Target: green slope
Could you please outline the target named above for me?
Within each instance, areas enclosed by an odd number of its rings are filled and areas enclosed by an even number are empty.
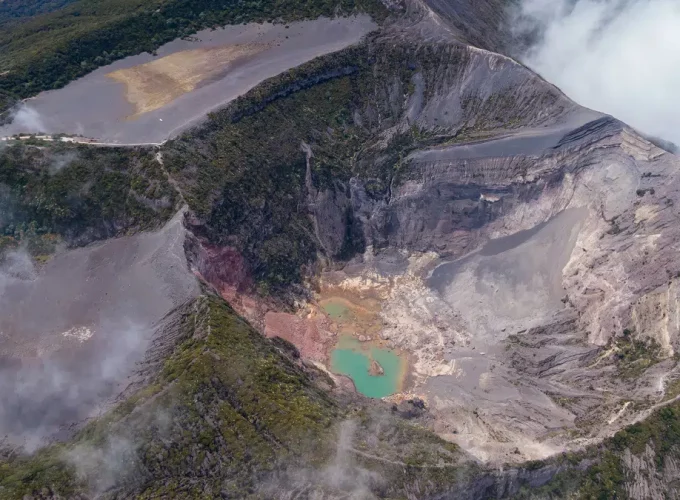
[[[16,23],[28,18],[41,14],[48,13],[63,7],[74,0],[5,0],[0,3],[0,26],[5,27],[10,23]]]
[[[118,236],[139,230],[156,228],[169,219],[178,209],[178,195],[170,185],[151,149],[102,149],[70,144],[28,140],[3,147],[0,151],[0,249],[25,243],[33,255],[47,255],[60,238],[70,245],[84,245],[94,240]]]
[[[106,498],[277,498],[299,490],[337,495],[360,487],[389,498],[400,498],[416,484],[423,493],[441,491],[470,478],[476,467],[465,463],[456,446],[439,440],[434,435],[393,415],[388,409],[365,408],[362,404],[335,400],[326,392],[333,384],[324,374],[299,362],[294,349],[284,341],[264,339],[219,298],[204,296],[180,308],[155,345],[159,358],[149,360],[146,368],[153,373],[147,384],[103,417],[92,422],[69,443],[45,448],[31,457],[19,457],[0,463],[0,497],[9,499],[32,495],[101,495]]]

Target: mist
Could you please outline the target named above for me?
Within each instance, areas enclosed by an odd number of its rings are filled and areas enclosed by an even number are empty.
[[[0,443],[13,448],[20,447],[26,452],[33,452],[54,438],[68,437],[77,424],[104,413],[114,401],[110,400],[123,390],[120,382],[134,367],[147,344],[148,334],[136,325],[122,321],[102,325],[95,330],[87,327],[74,328],[62,333],[65,350],[61,347],[50,355],[19,359],[13,356],[0,356]],[[3,339],[6,345],[12,339]]]
[[[0,298],[4,293],[6,288],[10,285],[18,281],[35,279],[36,275],[36,270],[33,261],[24,248],[19,249],[6,252],[0,259]],[[2,219],[0,214],[0,222]]]
[[[338,426],[336,441],[336,452],[330,461],[323,467],[319,469],[308,467],[298,468],[294,467],[287,470],[281,475],[274,475],[259,486],[260,493],[266,498],[289,500],[303,496],[307,498],[322,498],[330,500],[350,499],[357,500],[371,500],[377,498],[370,490],[384,486],[384,480],[380,474],[361,467],[355,458],[354,442],[357,434],[358,422],[351,420],[345,420]]]
[[[680,145],[680,3],[675,0],[522,0],[511,17],[513,33],[517,40],[529,41],[528,46],[521,48],[520,59],[550,82],[558,86],[571,98],[581,105],[612,115],[648,135],[658,137]]]
[[[69,426],[88,419],[107,408],[98,406],[120,391],[119,381],[131,370],[148,342],[149,334],[141,326],[126,318],[102,320],[98,325],[72,327],[48,342],[36,340],[32,347],[25,344],[26,339],[13,336],[10,330],[0,329],[0,440],[1,445],[31,453],[59,434],[69,435]],[[6,252],[0,261],[0,301],[8,294],[14,293],[25,283],[36,282],[38,274],[33,261],[24,247]]]
[[[78,153],[74,151],[68,151],[63,153],[55,153],[50,160],[48,167],[48,171],[50,174],[54,174],[60,171],[78,159]]]
[[[14,112],[12,118],[12,123],[15,127],[17,129],[24,133],[43,133],[46,129],[43,120],[39,112],[34,108],[25,104],[21,104]]]
[[[137,464],[137,446],[135,442],[120,436],[112,435],[104,443],[97,447],[86,444],[80,444],[67,451],[64,457],[65,461],[75,467],[78,479],[88,484],[89,492],[99,494],[117,485],[121,479],[126,479],[135,468]]]

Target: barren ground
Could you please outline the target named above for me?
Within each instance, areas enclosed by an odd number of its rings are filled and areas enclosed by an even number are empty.
[[[135,112],[129,119],[135,119],[145,113],[159,109],[167,105],[179,97],[196,89],[199,85],[207,80],[217,78],[229,70],[230,65],[242,59],[259,53],[269,48],[271,44],[244,44],[210,48],[195,49],[178,52],[144,64],[111,72],[107,76],[118,82],[125,84],[126,90],[126,99],[135,106]]]
[[[226,104],[263,81],[324,54],[340,50],[359,41],[376,27],[368,15],[334,19],[320,18],[316,20],[282,24],[249,24],[202,31],[186,40],[175,40],[158,49],[156,56],[146,53],[126,58],[99,69],[59,90],[45,92],[25,102],[28,113],[23,113],[9,125],[0,128],[0,137],[23,133],[78,134],[108,143],[133,144],[160,143],[205,119],[208,113]]]
[[[33,268],[29,260],[18,254],[10,257],[3,270],[0,300],[0,435],[11,444],[26,444],[29,449],[39,445],[42,440],[96,414],[104,403],[124,389],[126,379],[134,370],[136,363],[142,360],[158,323],[168,312],[200,293],[197,281],[188,269],[183,250],[184,231],[181,211],[165,228],[157,232],[109,240],[104,243],[64,252],[56,256],[40,270]]]

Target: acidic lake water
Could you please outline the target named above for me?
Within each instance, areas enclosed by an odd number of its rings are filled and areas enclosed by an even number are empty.
[[[328,301],[323,307],[324,311],[334,320],[347,318],[350,314],[349,308],[341,302],[335,301]]]
[[[369,398],[381,398],[399,392],[405,361],[393,351],[381,348],[368,344],[363,344],[351,337],[342,337],[338,345],[331,353],[331,368],[334,373],[342,374],[350,377],[353,381],[357,390]],[[378,362],[384,371],[384,375],[374,376],[369,373],[371,360]]]

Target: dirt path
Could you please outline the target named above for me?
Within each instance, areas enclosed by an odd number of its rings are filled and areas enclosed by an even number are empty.
[[[425,465],[418,465],[408,464],[404,462],[391,460],[361,451],[351,447],[347,447],[346,450],[369,459],[375,460],[394,465],[403,467],[422,468],[443,468],[456,467],[458,464],[447,464]]]

